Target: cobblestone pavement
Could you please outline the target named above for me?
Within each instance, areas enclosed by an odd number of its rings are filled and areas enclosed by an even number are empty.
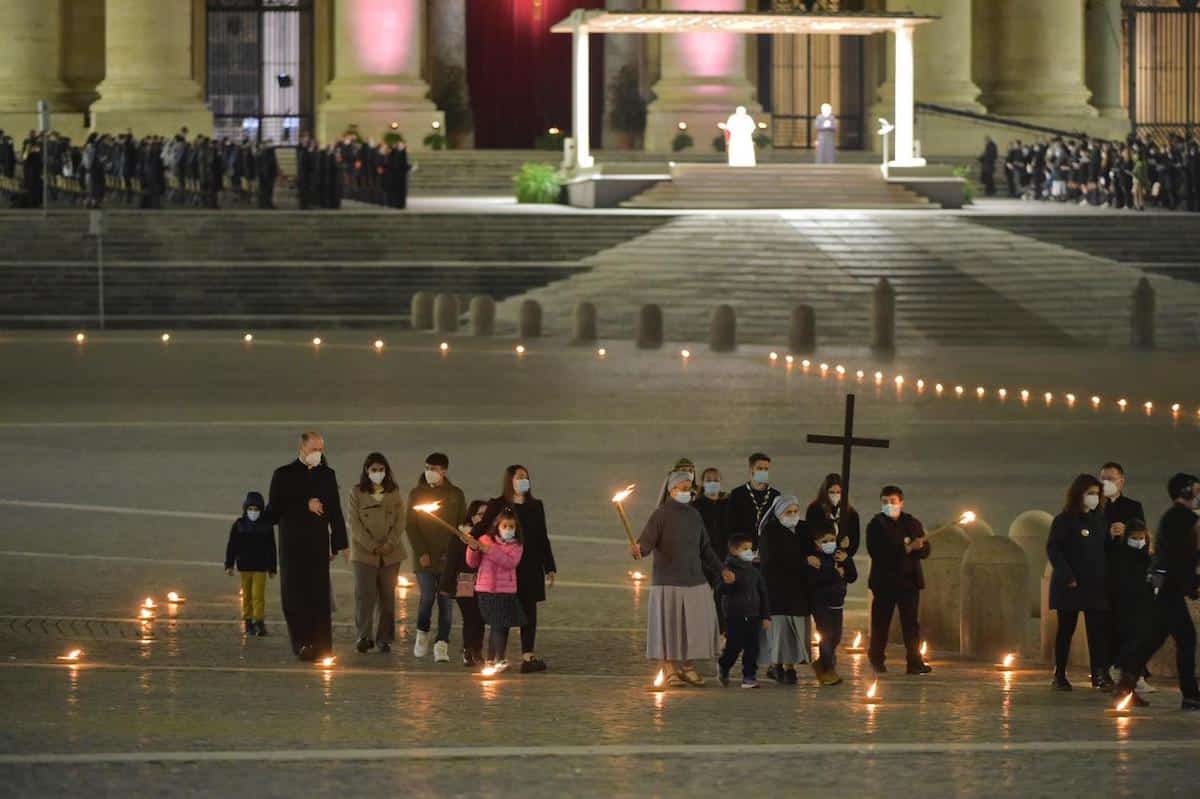
[[[623,538],[607,499],[613,488],[638,482],[630,516],[643,520],[668,464],[681,455],[725,468],[729,486],[752,448],[773,453],[775,482],[807,497],[838,453],[803,443],[804,433],[839,431],[843,382],[768,362],[765,349],[717,358],[698,348],[686,364],[673,349],[649,354],[610,344],[608,356],[542,343],[518,359],[508,342],[458,338],[443,357],[425,336],[390,334],[384,352],[373,352],[354,334],[331,335],[318,351],[298,336],[264,336],[249,347],[229,333],[179,334],[167,347],[148,334],[120,333],[75,345],[60,334],[0,338],[0,368],[10,378],[0,398],[0,459],[5,462],[0,546],[0,796],[372,795],[405,791],[448,796],[705,796],[740,791],[906,796],[1193,795],[1200,765],[1200,719],[1177,712],[1178,696],[1162,679],[1151,706],[1123,720],[1105,716],[1108,698],[1087,690],[1053,694],[1031,647],[1024,655],[1029,668],[1007,676],[948,653],[933,653],[934,674],[920,678],[888,673],[873,708],[862,699],[869,680],[860,656],[843,656],[844,686],[819,689],[809,674],[795,688],[645,690],[653,669],[642,657],[646,591],[630,579]],[[225,536],[246,489],[265,489],[270,469],[291,457],[294,433],[309,425],[325,430],[332,463],[346,486],[369,449],[384,450],[400,474],[416,476],[427,451],[449,451],[454,479],[473,497],[494,494],[504,464],[523,461],[547,504],[561,577],[543,608],[538,646],[551,671],[489,679],[410,655],[417,591],[399,589],[399,639],[391,656],[355,654],[349,622],[354,590],[345,563],[335,563],[337,665],[329,671],[299,664],[290,656],[273,585],[268,592],[268,639],[241,636],[236,582],[219,569]],[[1161,483],[1175,469],[1196,466],[1196,359],[1178,355],[1096,357],[1082,352],[932,352],[883,365],[851,352],[821,356],[868,372],[859,394],[859,433],[891,437],[892,449],[859,453],[855,461],[856,505],[869,510],[878,484],[895,480],[907,488],[910,508],[931,527],[971,507],[1002,533],[1014,514],[1034,506],[1054,510],[1070,477],[1111,457],[1126,462],[1132,493],[1156,513],[1165,505]],[[964,399],[895,391],[892,376],[965,385]],[[181,590],[189,599],[146,626],[135,619],[138,601]],[[972,396],[980,384],[1037,391],[1028,406]],[[849,597],[848,634],[865,627],[865,585]],[[1134,408],[1091,410],[1083,398],[1123,391]],[[85,650],[78,667],[56,660],[73,647]],[[1161,410],[1175,400],[1185,407],[1177,419]],[[1059,398],[1068,390],[1081,399],[1070,409]],[[1143,396],[1157,403],[1153,415],[1139,409]],[[1056,393],[1048,409],[1039,390]]]

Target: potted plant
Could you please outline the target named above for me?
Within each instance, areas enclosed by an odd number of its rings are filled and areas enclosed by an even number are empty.
[[[516,197],[519,203],[540,203],[545,204],[558,202],[562,191],[562,180],[556,168],[548,164],[536,163],[525,163],[513,180]]]
[[[459,66],[451,66],[445,68],[440,81],[435,91],[431,91],[430,97],[438,108],[443,112],[445,119],[445,141],[451,149],[462,149],[466,144],[473,129],[473,114],[467,98],[467,78],[465,69]]]
[[[610,126],[615,135],[617,149],[633,149],[638,136],[644,132],[647,116],[647,104],[640,91],[638,71],[634,65],[621,66],[610,86],[610,101],[612,109],[610,119]]]
[[[535,149],[561,152],[563,148],[563,144],[565,135],[561,129],[557,127],[549,127],[545,133],[539,135],[535,142]]]
[[[673,152],[680,152],[683,150],[694,146],[694,140],[688,132],[686,123],[679,123],[678,130],[672,141],[671,146]]]
[[[423,138],[423,145],[432,150],[439,151],[445,149],[447,140],[442,131],[442,127],[440,122],[434,121],[431,126],[433,130]]]

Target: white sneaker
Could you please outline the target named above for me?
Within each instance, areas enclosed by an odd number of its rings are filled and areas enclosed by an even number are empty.
[[[1146,681],[1144,677],[1140,677],[1137,682],[1135,692],[1139,694],[1156,693],[1157,689],[1155,688]]]
[[[437,663],[446,663],[450,662],[447,642],[443,641],[436,641],[433,648],[434,654],[434,661]]]
[[[509,667],[508,660],[502,659],[495,661],[494,666],[495,673],[500,673],[507,670]]]
[[[416,636],[413,653],[415,657],[422,658],[428,654],[429,648],[429,633],[418,630]]]

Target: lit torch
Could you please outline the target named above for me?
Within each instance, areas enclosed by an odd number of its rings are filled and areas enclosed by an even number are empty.
[[[615,508],[628,539],[631,549],[637,543],[632,533],[630,524],[622,503],[632,494],[635,487],[635,484],[630,484],[623,490],[616,493],[611,500]]]
[[[977,517],[975,512],[968,510],[962,514],[958,521],[958,525],[963,525],[970,524],[976,521]]]
[[[441,507],[441,503],[436,501],[423,504],[413,505],[413,509],[417,511],[425,514],[439,525],[469,545],[472,539],[468,534],[464,533],[453,525],[438,517],[436,513]]]

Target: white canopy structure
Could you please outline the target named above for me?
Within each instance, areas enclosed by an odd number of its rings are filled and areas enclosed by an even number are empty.
[[[670,34],[689,33],[866,35],[890,32],[895,35],[895,119],[895,155],[888,165],[895,167],[922,167],[926,162],[914,156],[914,55],[913,51],[914,27],[933,21],[938,17],[894,12],[861,14],[667,11],[659,12],[622,12],[579,9],[550,29],[555,33],[570,33],[573,37],[573,109],[574,165],[578,170],[594,167],[589,140],[589,34]]]

